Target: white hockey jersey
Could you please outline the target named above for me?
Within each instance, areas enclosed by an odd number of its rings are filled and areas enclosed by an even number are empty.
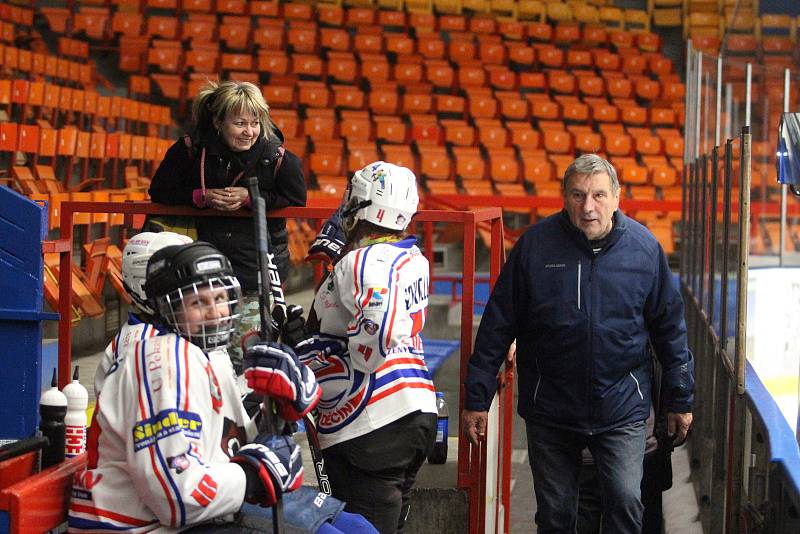
[[[98,365],[95,376],[95,395],[99,395],[105,380],[105,377],[112,365],[123,355],[134,349],[136,342],[157,335],[165,333],[153,325],[142,321],[135,313],[129,311],[127,323],[123,324],[116,336],[111,341],[106,348],[105,352]]]
[[[321,447],[325,448],[368,433],[415,411],[436,413],[434,386],[425,363],[421,337],[428,301],[429,263],[418,248],[414,236],[395,243],[378,243],[351,251],[341,259],[316,293],[313,305],[322,333],[345,337],[348,341],[348,355],[329,357],[311,364],[323,392],[317,424]]]
[[[244,499],[245,475],[240,466],[229,462],[228,439],[236,433],[236,426],[246,426],[248,419],[241,402],[230,360],[223,349],[207,355],[184,339],[170,333],[138,341],[128,353],[121,353],[108,371],[89,432],[87,469],[75,476],[69,512],[69,532],[124,531],[128,532],[173,531],[238,511]]]

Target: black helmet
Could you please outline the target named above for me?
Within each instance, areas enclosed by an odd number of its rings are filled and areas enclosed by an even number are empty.
[[[240,318],[238,310],[241,299],[241,290],[228,259],[209,243],[196,242],[191,244],[169,246],[154,252],[147,265],[145,291],[149,302],[165,325],[204,350],[227,345],[231,334],[235,330]]]

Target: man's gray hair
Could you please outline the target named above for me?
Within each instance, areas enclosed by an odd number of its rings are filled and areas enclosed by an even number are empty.
[[[566,190],[567,185],[569,180],[575,176],[580,175],[592,175],[598,173],[607,173],[611,181],[612,192],[616,193],[620,190],[620,186],[616,172],[613,166],[606,160],[595,154],[583,154],[577,158],[570,164],[565,173],[562,183],[562,189]]]

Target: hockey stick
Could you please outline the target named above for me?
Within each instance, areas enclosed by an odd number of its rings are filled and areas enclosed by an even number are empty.
[[[270,299],[277,306],[283,304],[283,317],[285,317],[285,303],[278,273],[270,253],[270,247],[266,215],[266,204],[259,190],[257,177],[249,177],[245,180],[249,192],[254,219],[255,237],[258,256],[259,278],[258,276],[259,295],[260,333],[262,340],[267,341],[278,340],[280,326],[273,321],[270,305]],[[283,434],[284,423],[278,417],[274,401],[266,396],[263,400],[264,408],[262,412],[262,420],[265,424],[267,432],[273,435],[279,436]],[[283,502],[281,497],[272,507],[273,517],[273,531],[277,534],[284,534]]]
[[[320,491],[330,496],[332,492],[329,480],[325,471],[324,459],[321,452],[316,426],[310,414],[308,414],[303,419],[310,450]]]

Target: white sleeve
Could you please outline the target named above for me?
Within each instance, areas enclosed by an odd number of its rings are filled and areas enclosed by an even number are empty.
[[[151,338],[137,347],[135,361],[126,366],[133,372],[128,402],[135,407],[136,418],[131,426],[127,449],[128,471],[140,498],[164,525],[176,527],[193,524],[238,511],[243,501],[246,483],[244,471],[237,465],[229,462],[220,449],[223,416],[218,411],[224,399],[213,391],[209,395],[209,385],[214,383],[205,364],[207,358],[198,348],[173,334]]]

